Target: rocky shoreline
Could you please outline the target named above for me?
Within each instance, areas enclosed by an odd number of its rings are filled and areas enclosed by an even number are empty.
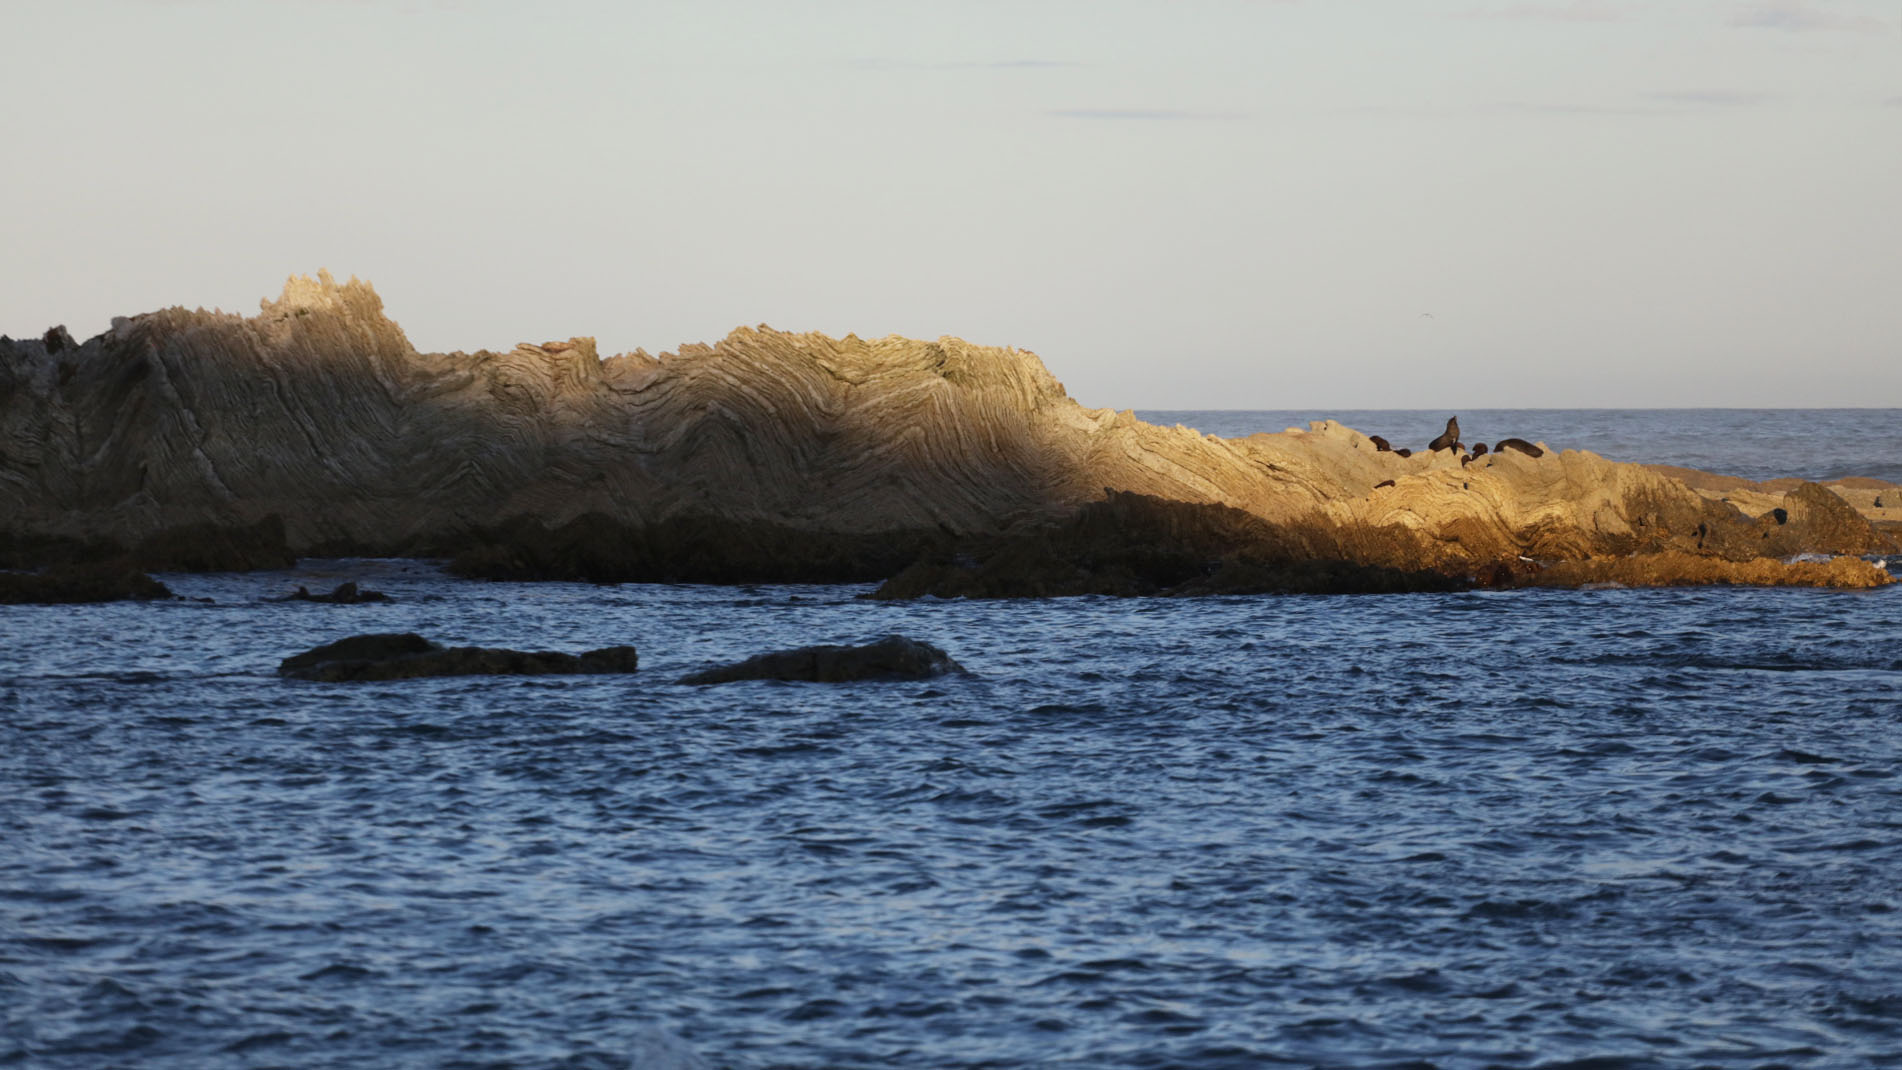
[[[1875,586],[1891,577],[1856,557],[1894,552],[1902,525],[1902,487],[1866,480],[1753,484],[1700,472],[1624,463],[1517,438],[1467,448],[1452,425],[1444,449],[1411,451],[1334,422],[1228,440],[1077,405],[1032,353],[941,340],[861,339],[743,328],[716,345],[598,358],[591,338],[520,346],[506,353],[416,353],[367,283],[295,278],[254,317],[173,309],[124,319],[81,345],[59,327],[36,339],[0,343],[0,569],[13,570],[0,589],[49,593],[60,575],[284,568],[301,556],[434,556],[467,578],[685,582],[880,582],[877,598],[1440,590],[1466,586],[1721,583]]]

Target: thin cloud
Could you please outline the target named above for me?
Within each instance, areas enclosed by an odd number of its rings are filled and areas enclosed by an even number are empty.
[[[1541,102],[1517,102],[1504,105],[1508,110],[1541,115],[1568,116],[1592,116],[1596,117],[1613,116],[1623,117],[1636,116],[1654,116],[1663,114],[1662,109],[1651,107],[1576,104]]]
[[[1653,92],[1646,95],[1648,99],[1669,104],[1692,105],[1709,108],[1728,108],[1737,109],[1761,106],[1771,100],[1767,95],[1760,93],[1726,90],[1692,90],[1686,91]]]
[[[849,65],[860,70],[1033,70],[1071,68],[1084,66],[1076,61],[1031,57],[988,60],[943,61],[924,61],[887,58],[863,58],[850,61]]]
[[[1892,21],[1864,14],[1851,14],[1832,9],[1830,5],[1814,0],[1757,0],[1732,16],[1730,23],[1733,27],[1763,29],[1791,32],[1833,31],[1838,32],[1883,33],[1893,29]]]
[[[1470,9],[1460,14],[1460,18],[1575,23],[1601,23],[1626,21],[1631,13],[1625,5],[1601,0],[1572,0],[1568,3],[1519,3],[1494,7]]]
[[[1242,117],[1239,113],[1206,112],[1164,109],[1058,109],[1046,113],[1057,118],[1102,121],[1192,121],[1231,120]]]

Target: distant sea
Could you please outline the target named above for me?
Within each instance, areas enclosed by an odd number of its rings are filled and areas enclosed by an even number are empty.
[[[1860,475],[1902,483],[1902,408],[1819,409],[1698,409],[1489,409],[1456,413],[1439,410],[1137,410],[1140,419],[1167,426],[1179,423],[1222,438],[1307,427],[1310,422],[1330,418],[1364,433],[1382,435],[1398,447],[1422,448],[1443,430],[1448,416],[1458,415],[1466,443],[1517,437],[1563,449],[1591,450],[1613,460],[1683,466],[1756,480],[1792,476],[1821,480]]]
[[[46,1070],[251,1070],[256,1067],[625,1070],[1155,1070],[1775,1067],[1814,1070],[1897,1065],[1902,1046],[1902,585],[1869,591],[1714,588],[1333,596],[869,602],[862,587],[527,584],[458,580],[428,561],[306,560],[287,572],[162,576],[181,601],[0,609],[0,1065]],[[1902,475],[1897,410],[1460,412],[1468,442],[1510,436],[1747,476]],[[279,679],[278,659],[352,633],[409,631],[448,643],[575,651],[631,642],[643,665],[633,677],[443,678],[341,686]],[[682,674],[760,652],[895,633],[944,647],[971,673],[914,683],[680,685]],[[1448,412],[1147,412],[1148,418],[1232,436],[1332,418],[1416,447],[1440,431]],[[347,607],[270,599],[350,579],[394,601]]]

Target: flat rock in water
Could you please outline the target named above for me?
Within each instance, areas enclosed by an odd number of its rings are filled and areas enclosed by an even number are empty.
[[[278,674],[299,679],[328,682],[373,681],[463,675],[529,675],[631,673],[637,670],[638,654],[632,645],[602,648],[577,655],[545,651],[530,652],[474,647],[444,647],[411,632],[352,636],[282,660]]]
[[[814,682],[921,679],[966,671],[944,651],[929,644],[894,635],[860,646],[820,645],[762,654],[734,664],[693,673],[678,681],[684,684],[710,684],[759,679]]]

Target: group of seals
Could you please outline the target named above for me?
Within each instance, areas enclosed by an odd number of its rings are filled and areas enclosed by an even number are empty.
[[[1457,415],[1449,417],[1444,432],[1428,444],[1428,451],[1451,450],[1459,454],[1462,467],[1489,453],[1498,453],[1508,449],[1520,452],[1534,458],[1542,457],[1545,451],[1540,447],[1519,437],[1502,439],[1490,448],[1483,442],[1475,443],[1469,451],[1459,438],[1460,430]],[[1402,458],[1410,457],[1413,451],[1403,448],[1396,450],[1386,438],[1370,434],[1369,439],[1377,452],[1390,452]],[[1392,485],[1391,480],[1376,487]]]
[[[1542,457],[1545,451],[1538,446],[1523,439],[1514,437],[1500,440],[1490,450],[1486,443],[1476,443],[1467,454],[1462,455],[1463,464],[1492,452],[1496,453],[1506,449],[1516,450],[1534,458]],[[1445,431],[1431,442],[1428,448],[1433,451],[1447,449],[1465,452],[1465,445],[1459,441],[1459,424],[1456,416],[1448,419]]]

